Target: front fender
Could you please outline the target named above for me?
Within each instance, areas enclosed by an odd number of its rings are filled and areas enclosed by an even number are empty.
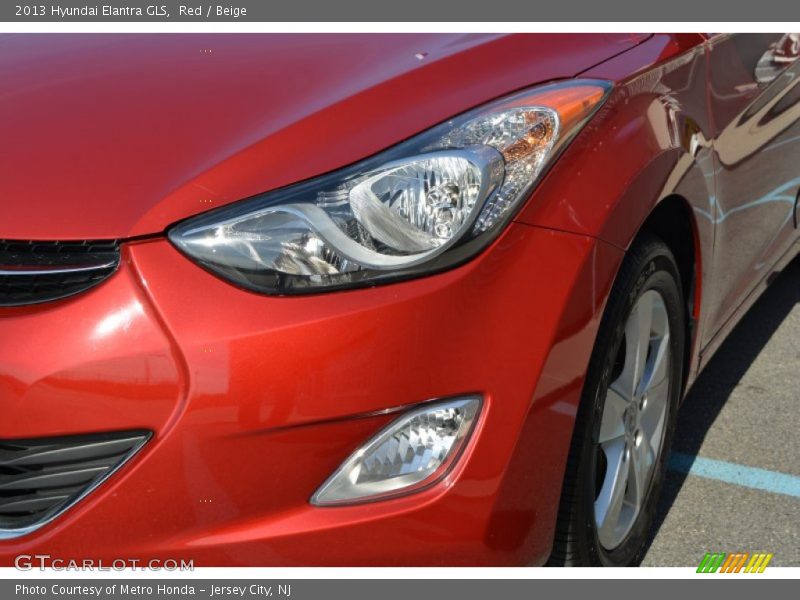
[[[706,72],[704,46],[699,46],[643,73],[618,83],[608,101],[560,158],[538,187],[517,217],[518,222],[596,237],[622,248],[628,248],[644,222],[661,200],[674,195],[683,196],[691,206],[702,250],[711,246],[714,210],[714,161],[711,149],[712,130],[706,102]]]

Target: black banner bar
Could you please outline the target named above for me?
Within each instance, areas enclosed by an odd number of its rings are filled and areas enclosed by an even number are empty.
[[[550,597],[597,598],[625,596],[646,598],[650,600],[673,600],[677,597],[700,597],[701,593],[712,593],[711,589],[697,580],[714,581],[713,595],[720,597],[745,597],[757,593],[764,597],[776,598],[789,597],[797,582],[790,580],[766,579],[755,576],[730,576],[708,574],[686,579],[671,579],[667,580],[639,579],[626,581],[623,591],[618,580],[561,579],[443,580],[395,579],[350,580],[346,579],[320,580],[263,580],[111,579],[80,580],[76,579],[37,579],[0,581],[0,597],[6,600],[143,600],[147,598],[159,598],[163,600],[315,600],[346,599],[417,600],[455,598],[459,600],[493,600],[499,598],[546,598]]]
[[[800,4],[795,0],[668,0],[645,2],[641,0],[490,0],[231,0],[224,2],[153,0],[147,1],[125,0],[100,3],[84,0],[70,0],[21,2],[13,0],[3,0],[0,4],[0,22],[326,22],[367,22],[374,21],[429,22],[549,22],[558,21],[645,22],[652,21],[757,22],[800,21]]]

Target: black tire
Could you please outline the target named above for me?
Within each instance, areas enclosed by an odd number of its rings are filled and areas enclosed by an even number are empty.
[[[676,416],[682,390],[686,315],[678,268],[672,252],[659,238],[643,232],[624,259],[608,300],[593,351],[577,416],[565,474],[553,549],[548,565],[559,566],[634,566],[639,564],[643,557],[662,485],[674,431]],[[594,507],[598,464],[597,445],[600,421],[611,376],[623,341],[626,321],[638,299],[648,290],[657,290],[663,298],[670,326],[669,347],[673,358],[669,364],[670,387],[663,440],[639,514],[623,542],[610,551],[603,547],[598,538]]]

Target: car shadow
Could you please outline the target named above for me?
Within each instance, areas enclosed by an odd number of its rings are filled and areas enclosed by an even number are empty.
[[[679,413],[672,451],[696,457],[706,436],[729,397],[751,365],[793,308],[800,303],[800,256],[776,276],[773,282],[737,325],[699,376],[687,396]],[[668,470],[647,547],[648,550],[671,508],[687,477],[686,473]]]

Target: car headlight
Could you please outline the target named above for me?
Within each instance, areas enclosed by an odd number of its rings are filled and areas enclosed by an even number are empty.
[[[373,157],[339,171],[227,206],[185,221],[170,229],[168,236],[176,246],[207,269],[243,287],[260,292],[284,294],[310,292],[365,285],[441,271],[466,261],[488,245],[500,232],[553,159],[608,96],[610,83],[591,80],[575,80],[526,90],[456,117]]]

